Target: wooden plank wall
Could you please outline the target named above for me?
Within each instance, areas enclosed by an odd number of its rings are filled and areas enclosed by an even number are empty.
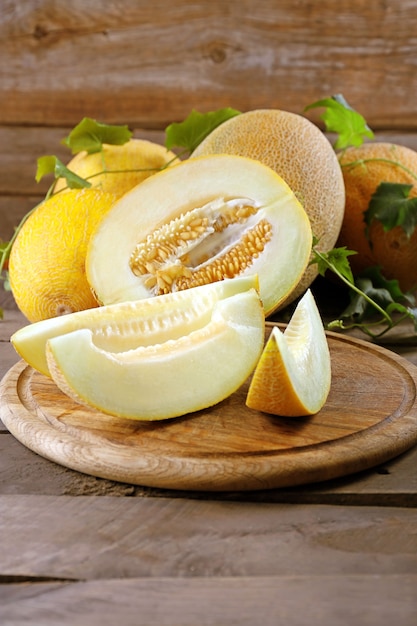
[[[412,0],[205,0],[196,1],[136,0],[0,0],[0,239],[8,240],[17,221],[44,195],[48,183],[35,183],[36,158],[44,154],[55,154],[67,162],[70,155],[59,142],[82,117],[91,116],[103,122],[128,124],[140,136],[162,141],[164,129],[169,122],[183,120],[193,108],[203,112],[230,105],[242,111],[261,107],[285,109],[301,113],[307,104],[335,93],[343,93],[350,103],[364,115],[379,137],[388,137],[417,149],[417,3]],[[320,123],[316,110],[309,118]]]

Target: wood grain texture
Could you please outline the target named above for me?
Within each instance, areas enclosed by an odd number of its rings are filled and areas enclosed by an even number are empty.
[[[0,589],[0,617],[2,626],[22,626],[29,623],[36,626],[109,626],[119,623],[128,626],[250,626],[261,624],[265,626],[311,626],[315,624],[342,626],[353,624],[360,626],[415,626],[417,575],[374,576],[339,574],[335,576],[248,577],[206,577],[185,580],[159,577],[80,582],[37,582],[33,584],[9,584]]]
[[[314,484],[252,491],[200,492],[145,487],[84,474],[47,460],[23,445],[0,423],[0,625],[71,626],[143,626],[278,626],[344,625],[371,626],[414,626],[417,612],[416,575],[417,446],[366,471]],[[271,106],[301,113],[309,102],[340,92],[366,117],[378,138],[417,148],[416,82],[417,6],[412,0],[266,1],[244,0],[111,1],[3,0],[0,4],[0,240],[8,240],[21,217],[43,198],[50,181],[35,182],[36,159],[44,154],[57,154],[66,163],[70,157],[60,141],[83,116],[129,125],[137,135],[162,142],[166,123],[183,120],[193,107],[203,112],[230,105],[242,110]],[[0,374],[5,374],[18,358],[9,342],[10,333],[25,323],[8,294],[0,293],[0,305],[7,308],[0,330]],[[394,334],[391,348],[417,365],[417,351],[408,338]],[[376,377],[396,398],[398,378],[396,373],[388,379]],[[320,125],[320,110],[309,117]]]
[[[357,507],[215,501],[208,499],[202,500],[161,498],[34,496],[17,497],[0,495],[0,538],[1,574],[5,577],[45,577],[77,581],[163,577],[173,577],[187,580],[197,577],[304,576],[372,575],[377,576],[416,574],[417,562],[417,510],[385,507]]]
[[[417,446],[413,449],[390,461],[358,474],[317,484],[288,488],[261,490],[245,493],[245,500],[264,502],[291,502],[295,503],[336,504],[417,507]],[[0,494],[41,495],[99,495],[149,497],[183,497],[183,492],[176,490],[163,490],[108,480],[77,472],[52,462],[34,453],[17,441],[0,421],[0,475]],[[20,359],[9,342],[11,334],[26,323],[23,317],[18,311],[7,309],[0,325],[0,379]],[[414,345],[405,345],[400,342],[407,340],[409,329],[402,326],[393,331],[390,347],[417,365],[417,351]],[[210,497],[232,500],[242,499],[242,492],[231,492],[211,493]],[[188,497],[204,498],[206,494],[198,492],[189,493]]]
[[[50,127],[0,126],[0,197],[5,204],[10,196],[26,196],[40,199],[46,192],[52,181],[52,177],[46,177],[38,183],[35,179],[37,159],[43,155],[54,154],[66,164],[72,158],[71,151],[60,143],[71,132],[71,127],[48,128]],[[401,144],[411,148],[417,150],[417,132],[377,132],[376,141],[388,141]],[[136,127],[131,128],[134,137],[156,142],[163,145],[165,138],[165,131],[154,131]],[[329,134],[329,140],[333,143],[333,137]],[[125,120],[119,122],[124,124]]]
[[[410,0],[380,0],[343,2],[302,0],[298,2],[266,0],[261,4],[253,0],[223,2],[210,0],[169,2],[161,0],[152,3],[115,0],[104,3],[98,0],[68,2],[44,0],[21,3],[5,0],[0,4],[0,240],[8,240],[22,217],[43,198],[50,181],[35,182],[36,159],[45,154],[54,154],[68,162],[67,150],[58,142],[86,115],[104,122],[127,124],[139,135],[162,140],[161,132],[170,122],[183,120],[193,108],[206,112],[224,106],[233,106],[243,111],[260,107],[280,108],[302,113],[306,104],[341,91],[356,109],[364,115],[373,129],[404,145],[417,148],[416,104],[409,96],[417,87],[415,30],[417,26],[417,6]],[[320,111],[312,111],[307,114],[320,125]]]
[[[267,489],[323,481],[364,470],[389,460],[417,444],[417,368],[393,353],[359,340],[329,333],[328,337],[332,360],[332,387],[326,404],[318,414],[309,418],[283,419],[252,411],[245,406],[247,384],[229,398],[209,409],[173,420],[153,423],[119,419],[77,405],[58,390],[50,379],[34,371],[23,362],[18,363],[1,382],[0,415],[5,425],[18,440],[35,452],[67,467],[107,479],[161,488],[212,491]]]
[[[46,125],[75,124],[86,114],[107,121],[123,121],[160,129],[169,121],[183,119],[191,108],[208,111],[225,105],[243,109],[274,107],[301,112],[306,104],[341,90],[355,107],[363,112],[375,127],[416,128],[416,105],[410,95],[417,91],[416,52],[417,7],[412,0],[353,0],[336,3],[332,0],[315,3],[310,0],[292,1],[219,0],[177,1],[175,7],[163,0],[131,2],[127,0],[72,2],[43,0],[21,3],[5,0],[1,7],[0,32],[0,123],[14,124],[25,123]]]
[[[305,504],[328,504],[337,505],[417,508],[417,447],[391,461],[366,471],[342,478],[290,488],[281,488],[244,492],[237,491],[211,492],[187,491],[187,497],[200,500],[209,497],[213,500]],[[0,423],[0,495],[31,496],[106,496],[119,497],[184,498],[184,491],[178,490],[154,488],[109,480],[78,472],[52,462],[33,452],[16,440]]]

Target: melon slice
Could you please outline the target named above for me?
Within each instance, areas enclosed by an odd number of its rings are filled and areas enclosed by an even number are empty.
[[[178,338],[202,327],[210,320],[213,309],[217,302],[232,295],[252,289],[258,290],[258,281],[255,275],[232,280],[226,280],[209,285],[137,302],[128,302],[85,310],[44,320],[22,327],[11,336],[11,342],[18,354],[30,365],[45,375],[50,375],[45,352],[47,340],[77,330],[87,328],[91,330],[93,341],[98,347],[112,345],[112,351],[122,352],[136,347],[161,343]]]
[[[190,331],[185,322],[186,334],[149,345],[146,334],[139,333],[129,350],[123,344],[121,352],[117,336],[101,337],[98,345],[91,329],[85,328],[49,339],[46,345],[48,367],[54,381],[61,390],[77,402],[115,416],[141,420],[158,420],[176,417],[214,405],[229,396],[243,384],[257,363],[264,344],[264,312],[257,291],[252,289],[217,301],[208,315],[202,315],[201,326]],[[170,323],[169,313],[165,322]],[[152,324],[153,316],[147,321]]]
[[[246,404],[250,408],[272,414],[288,417],[305,416],[315,414],[324,406],[330,390],[331,382],[331,360],[326,336],[320,314],[310,289],[309,288],[299,302],[284,333],[277,326],[273,329],[254,372],[248,392]]]
[[[266,315],[273,312],[298,283],[309,261],[312,242],[311,226],[305,211],[287,184],[270,168],[253,159],[231,155],[214,155],[184,161],[150,177],[120,199],[100,223],[90,240],[86,262],[87,278],[99,302],[106,305],[124,301],[151,297],[238,276],[258,275],[260,294]]]

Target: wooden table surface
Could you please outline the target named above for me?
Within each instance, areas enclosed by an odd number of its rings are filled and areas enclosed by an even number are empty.
[[[169,491],[130,485],[85,475],[53,463],[28,450],[0,424],[0,624],[14,626],[28,623],[46,626],[58,624],[113,625],[118,619],[121,624],[166,626],[314,624],[349,625],[414,625],[417,611],[417,447],[378,468],[326,483],[293,488],[250,492],[212,493]],[[11,333],[26,322],[19,312],[9,307],[0,326],[0,373],[2,377],[18,359],[9,341]],[[399,337],[388,347],[417,365],[417,347]]]
[[[55,464],[28,450],[0,424],[0,626],[143,626],[416,626],[417,614],[417,447],[389,462],[357,475],[310,486],[243,493],[213,493],[166,491],[98,479]],[[0,5],[0,240],[8,241],[20,219],[44,197],[51,180],[35,181],[36,158],[52,153],[68,163],[69,151],[61,141],[85,115],[105,123],[128,124],[137,137],[162,142],[167,124],[183,120],[193,109],[205,113],[228,105],[242,111],[259,108],[276,108],[303,114],[306,105],[339,92],[364,116],[379,141],[391,141],[417,149],[416,53],[417,4],[411,0],[351,0],[347,2],[299,0],[219,0],[132,2],[128,0],[28,0],[24,2],[1,1]],[[9,296],[0,293],[5,314],[0,326],[0,377],[19,359],[8,341],[12,332],[25,323]],[[400,333],[388,347],[417,365],[417,348]],[[323,128],[318,109],[309,117]]]

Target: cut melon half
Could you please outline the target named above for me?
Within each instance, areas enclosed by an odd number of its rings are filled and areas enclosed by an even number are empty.
[[[105,305],[155,296],[239,276],[258,275],[260,294],[266,315],[273,312],[298,283],[309,261],[312,242],[311,226],[305,211],[287,184],[270,168],[253,159],[231,155],[214,155],[185,161],[152,176],[122,197],[100,223],[90,240],[86,262],[87,278],[98,301]]]
[[[326,336],[321,317],[311,291],[308,289],[299,302],[286,329],[282,332],[278,327],[274,326],[254,373],[248,391],[246,404],[250,408],[268,413],[286,417],[313,415],[323,407],[329,394],[331,383],[331,360]]]
[[[220,300],[251,289],[259,290],[257,276],[247,276],[232,281],[227,280],[194,289],[139,301],[122,303],[85,310],[44,320],[22,327],[11,336],[11,342],[17,352],[29,365],[46,375],[50,375],[46,357],[46,342],[54,337],[78,330],[88,328],[92,333],[92,340],[96,346],[119,352],[127,351],[137,347],[157,344],[177,339],[203,327],[210,321],[213,309]]]
[[[115,416],[141,420],[158,420],[176,417],[200,410],[218,403],[236,391],[250,375],[262,351],[264,338],[264,313],[258,294],[254,289],[218,301],[213,308],[209,319],[200,327],[180,337],[151,345],[141,345],[119,352],[117,341],[104,341],[100,347],[95,343],[91,329],[82,329],[50,339],[47,343],[46,352],[49,370],[57,386],[66,394],[77,402]]]

